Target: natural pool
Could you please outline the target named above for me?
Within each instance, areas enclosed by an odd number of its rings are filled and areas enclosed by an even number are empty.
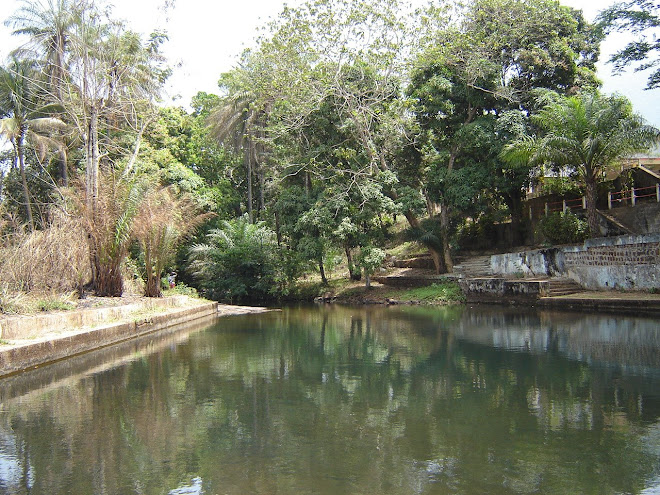
[[[263,315],[222,318],[204,326],[193,326],[101,350],[0,381],[0,493],[21,494],[524,494],[533,493],[570,494],[660,493],[660,323],[647,319],[487,307],[459,308],[382,307],[352,308],[333,306],[288,309]]]

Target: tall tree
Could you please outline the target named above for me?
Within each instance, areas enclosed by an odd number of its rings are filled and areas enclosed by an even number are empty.
[[[660,41],[652,30],[657,29],[660,25],[660,5],[650,0],[633,0],[625,2],[619,2],[602,11],[598,18],[599,26],[607,33],[628,31],[636,35],[636,39],[630,42],[611,57],[609,61],[614,64],[615,73],[619,73],[631,66],[635,66],[635,71],[643,71],[652,69],[647,82],[647,89],[652,89],[660,86],[660,59],[656,56],[660,48]]]
[[[591,236],[596,236],[600,233],[597,209],[597,185],[606,169],[616,160],[629,153],[645,149],[658,140],[659,130],[644,124],[641,117],[633,112],[631,103],[622,96],[602,96],[595,92],[584,92],[574,96],[566,97],[550,92],[543,97],[544,107],[531,118],[544,133],[537,137],[521,138],[507,147],[503,155],[511,161],[528,160],[536,164],[547,164],[557,168],[577,169],[585,185],[586,194],[587,218]]]
[[[17,57],[38,60],[47,79],[40,84],[44,91],[44,98],[49,101],[62,102],[62,93],[66,80],[69,51],[75,26],[77,22],[82,3],[76,0],[24,0],[18,10],[5,21],[6,25],[14,29],[13,34],[29,36],[25,44],[14,51]],[[59,173],[62,184],[67,186],[69,178],[67,146],[60,146],[60,168]],[[66,136],[62,136],[62,141],[66,143]],[[61,114],[57,118],[64,118]]]
[[[37,81],[38,73],[35,62],[26,59],[20,60],[14,57],[6,68],[0,66],[0,112],[3,116],[0,122],[0,134],[4,136],[11,142],[14,152],[15,161],[18,165],[20,173],[26,212],[26,216],[30,228],[34,231],[35,224],[33,216],[31,199],[26,176],[26,146],[31,145],[43,159],[48,148],[60,148],[63,144],[50,136],[54,131],[63,129],[65,125],[61,120],[48,116],[48,109],[40,98]]]
[[[477,190],[469,191],[464,185],[480,177],[481,185],[495,191],[496,183],[485,180],[489,174],[492,180],[507,173],[497,164],[499,149],[504,143],[497,122],[503,116],[511,117],[511,110],[529,112],[533,107],[533,89],[543,87],[569,93],[579,86],[596,84],[593,67],[598,54],[598,33],[584,21],[581,13],[549,0],[478,0],[468,5],[455,22],[440,26],[427,37],[427,43],[416,61],[409,90],[415,114],[421,128],[420,145],[429,174],[426,178],[441,205],[441,237],[446,268],[451,272],[452,262],[448,241],[452,211],[460,211],[467,198],[473,203],[478,196]],[[511,208],[512,216],[521,214],[513,209],[521,204],[522,181],[516,190],[501,191]]]

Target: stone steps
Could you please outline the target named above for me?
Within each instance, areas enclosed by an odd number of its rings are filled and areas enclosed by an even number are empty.
[[[491,276],[492,272],[490,262],[490,255],[485,255],[481,256],[476,256],[463,259],[459,259],[458,263],[454,265],[454,274],[455,274],[463,278],[475,278]]]
[[[548,296],[550,297],[568,295],[580,293],[585,291],[585,289],[574,281],[570,279],[561,278],[563,279],[549,279],[549,285]]]

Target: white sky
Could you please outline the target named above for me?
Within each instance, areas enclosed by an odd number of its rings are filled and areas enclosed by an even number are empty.
[[[155,29],[165,29],[170,37],[163,50],[174,68],[174,73],[169,82],[168,95],[177,105],[187,106],[192,96],[199,91],[218,93],[217,81],[221,73],[230,70],[245,47],[250,46],[257,34],[257,30],[270,18],[277,16],[284,4],[299,5],[303,0],[197,0],[175,0],[174,5],[166,14],[162,7],[166,0],[114,0],[114,16],[126,20],[133,30],[147,34]],[[618,92],[631,99],[636,111],[642,114],[649,123],[660,127],[660,114],[657,110],[660,99],[660,90],[644,91],[647,77],[643,74],[630,72],[620,76],[611,76],[611,67],[603,62],[599,63],[599,77],[604,81],[603,92],[608,93]],[[584,0],[562,0],[563,4],[582,9],[589,20],[593,20],[597,12],[614,1]],[[17,39],[11,36],[8,28],[0,24],[0,60],[4,60],[9,51],[17,45]],[[602,46],[601,60],[606,60],[610,51],[623,46],[624,40],[618,35],[611,35]],[[0,20],[4,20],[20,6],[20,0],[1,0]],[[424,0],[412,0],[416,3],[423,4]]]

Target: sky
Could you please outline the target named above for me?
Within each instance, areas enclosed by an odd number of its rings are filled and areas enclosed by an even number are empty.
[[[130,27],[136,31],[147,34],[156,29],[165,29],[170,37],[163,50],[175,70],[166,90],[166,99],[187,108],[192,97],[199,91],[218,93],[217,81],[221,73],[228,71],[236,64],[238,56],[244,48],[251,46],[257,34],[258,28],[277,15],[285,4],[285,0],[112,0],[114,17],[126,20]],[[660,127],[660,90],[644,91],[646,76],[642,73],[628,72],[620,76],[611,76],[612,67],[604,62],[611,53],[625,44],[624,35],[616,34],[609,37],[601,47],[602,53],[598,69],[599,77],[604,81],[603,92],[609,94],[617,92],[626,96],[632,101],[635,109],[651,124]],[[600,0],[561,0],[561,3],[583,10],[587,19],[593,20],[599,11],[611,3]],[[0,27],[0,59],[4,60],[10,50],[17,46],[17,40],[2,23]],[[2,0],[0,15],[2,21],[17,9],[21,2],[17,0]],[[303,0],[288,0],[288,4],[294,6],[300,4]],[[162,7],[166,2],[172,6],[166,10]],[[421,5],[426,2],[422,0],[412,0]]]

